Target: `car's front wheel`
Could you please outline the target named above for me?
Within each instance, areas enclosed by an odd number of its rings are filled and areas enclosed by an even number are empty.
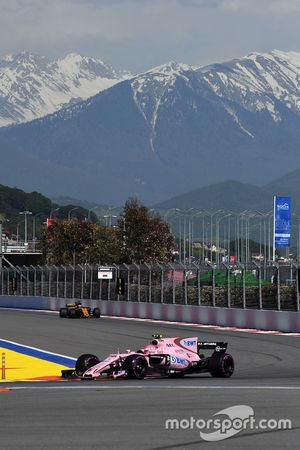
[[[98,308],[94,308],[93,311],[93,317],[96,318],[100,318],[100,309]]]
[[[133,379],[142,379],[146,376],[148,367],[148,364],[144,356],[136,355],[132,355],[127,357],[124,363],[124,370],[126,370],[128,378]]]
[[[96,365],[100,362],[100,360],[97,356],[90,354],[82,354],[77,360],[75,366],[75,372],[77,376],[81,377],[87,370]]]

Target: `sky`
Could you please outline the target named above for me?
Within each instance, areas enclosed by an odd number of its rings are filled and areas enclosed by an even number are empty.
[[[71,52],[100,58],[119,69],[129,70],[133,73],[138,73],[170,61],[174,61],[199,66],[241,57],[253,52],[268,52],[274,49],[286,51],[300,51],[300,0],[0,0],[0,58],[8,54],[14,54],[24,51],[41,54],[50,58],[62,57]]]

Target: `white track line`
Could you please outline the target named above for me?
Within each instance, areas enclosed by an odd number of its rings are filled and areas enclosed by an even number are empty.
[[[89,390],[148,390],[150,389],[155,390],[176,390],[180,389],[189,390],[224,390],[271,390],[298,391],[300,390],[300,386],[262,386],[260,385],[254,386],[218,385],[213,386],[211,385],[161,385],[157,386],[151,385],[129,385],[123,386],[101,385],[96,382],[90,382],[94,385],[68,385],[64,384],[53,386],[54,385],[42,386],[32,385],[32,384],[24,386],[9,386],[1,385],[1,389],[5,387],[9,390],[53,390],[57,389],[72,390],[76,389]]]
[[[20,348],[21,349],[26,349],[33,350],[37,351],[46,355],[52,355],[57,356],[75,361],[78,359],[74,357],[72,357],[58,353],[51,352],[43,349],[18,343],[18,342],[2,339],[0,337],[0,346],[1,348],[1,343],[8,343]],[[16,351],[17,353],[17,350],[13,350],[11,351]],[[12,349],[7,349],[10,350]],[[27,355],[30,356],[32,355]]]

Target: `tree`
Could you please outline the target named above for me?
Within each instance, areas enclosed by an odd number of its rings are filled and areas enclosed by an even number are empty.
[[[70,220],[55,220],[51,226],[47,227],[44,231],[42,239],[43,253],[48,264],[81,264],[85,263],[96,264],[110,264],[119,260],[121,252],[121,244],[119,238],[119,233],[114,230],[99,223],[95,223],[74,219]]]
[[[91,263],[104,264],[111,264],[120,262],[122,245],[121,236],[119,230],[109,226],[106,226],[98,222],[92,225],[92,230],[93,244],[89,251],[89,260]]]
[[[147,208],[135,199],[128,199],[125,204],[122,216],[119,222],[119,227],[123,242],[122,257],[123,262],[140,264],[143,263],[165,263],[169,261],[171,257],[171,252],[174,245],[174,240],[168,224],[164,222],[158,214],[151,215]]]

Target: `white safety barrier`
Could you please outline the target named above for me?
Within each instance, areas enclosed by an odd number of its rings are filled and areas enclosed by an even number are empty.
[[[93,307],[100,307],[102,315],[129,317],[171,321],[235,327],[288,332],[300,332],[300,313],[296,312],[265,310],[226,308],[199,306],[136,302],[96,300],[88,300],[81,300],[84,305]],[[0,307],[11,308],[36,309],[58,311],[60,307],[65,306],[66,302],[71,302],[77,300],[42,297],[34,297],[0,296]]]

